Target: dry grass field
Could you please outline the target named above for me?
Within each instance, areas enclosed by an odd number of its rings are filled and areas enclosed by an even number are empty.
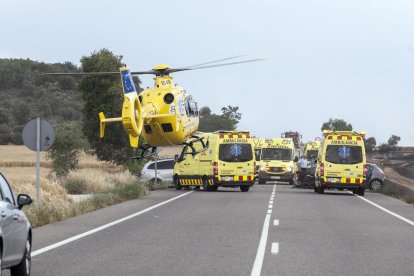
[[[46,153],[41,154],[40,204],[33,204],[26,208],[26,212],[34,227],[49,223],[54,221],[61,220],[126,200],[139,197],[148,193],[147,189],[144,186],[136,184],[137,180],[135,176],[124,170],[122,166],[117,166],[103,162],[98,161],[92,157],[82,153],[79,162],[79,169],[70,173],[67,177],[57,180],[51,173],[51,161],[46,159]],[[16,195],[20,193],[25,193],[30,195],[34,200],[36,195],[36,153],[28,149],[24,146],[16,146],[8,145],[6,146],[0,146],[0,172],[7,178],[13,189]],[[92,193],[95,195],[89,199],[80,203],[73,202],[68,196],[67,191],[64,186],[68,187],[68,183],[75,185],[81,184],[83,193]]]
[[[16,194],[21,193],[26,193],[35,198],[36,168],[36,153],[23,146],[3,145],[0,148],[0,170],[10,183]],[[116,179],[122,182],[132,181],[134,178],[128,171],[124,171],[122,167],[98,161],[92,157],[82,153],[80,157],[79,165],[80,169],[71,173],[66,179],[76,178],[88,183],[88,192],[99,192],[108,188],[112,188]],[[50,173],[51,161],[46,159],[46,152],[41,152],[41,202],[48,202],[57,200],[70,201],[66,195],[66,191]]]

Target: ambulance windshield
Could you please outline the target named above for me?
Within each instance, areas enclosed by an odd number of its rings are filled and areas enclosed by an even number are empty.
[[[318,150],[308,150],[306,154],[306,157],[309,161],[312,157],[315,158],[318,156]]]
[[[338,164],[357,164],[362,162],[363,160],[362,149],[360,146],[336,145],[328,145],[326,151],[326,161],[331,163]]]
[[[253,160],[253,153],[251,144],[220,144],[219,149],[219,158],[221,161],[228,162],[244,162]]]
[[[291,161],[292,159],[292,151],[291,149],[271,148],[266,148],[262,149],[262,159],[265,160],[278,160]]]

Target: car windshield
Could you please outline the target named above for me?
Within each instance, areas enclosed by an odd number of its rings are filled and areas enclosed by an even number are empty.
[[[291,161],[292,159],[292,150],[290,149],[270,148],[264,148],[266,149],[262,149],[262,159],[265,160],[282,160]]]
[[[326,151],[326,158],[325,156],[326,161],[331,163],[338,164],[357,164],[362,162],[363,160],[362,150],[361,146],[356,146],[334,145],[328,145]]]
[[[239,143],[235,144],[220,144],[219,149],[219,160],[226,162],[244,162],[249,161],[253,159],[253,153],[251,144],[242,144],[244,143],[238,144]]]

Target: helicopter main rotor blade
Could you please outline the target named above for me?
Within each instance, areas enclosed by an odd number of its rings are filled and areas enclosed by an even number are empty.
[[[186,66],[178,68],[175,69],[187,68],[191,68],[200,66],[205,65],[206,65],[219,62],[228,60],[233,59],[239,58],[244,56],[246,55],[238,55],[240,56],[236,56],[222,59],[208,62],[203,63],[194,65]]]
[[[255,59],[242,61],[236,62],[225,63],[212,65],[196,67],[194,68],[185,68],[169,69],[165,70],[165,73],[171,73],[183,71],[194,70],[211,68],[218,67],[234,65],[238,64],[247,63],[265,60],[265,59],[260,58],[262,59]]]
[[[90,76],[110,75],[118,75],[121,73],[119,72],[76,72],[78,73],[75,72],[71,73],[44,73],[40,75],[67,75]]]

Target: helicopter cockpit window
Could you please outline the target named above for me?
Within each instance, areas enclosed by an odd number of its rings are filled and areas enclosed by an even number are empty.
[[[185,104],[184,104],[187,116],[198,116],[198,107],[197,103],[190,98],[186,98],[185,100]]]
[[[198,116],[198,107],[196,102],[192,101],[189,102],[190,108],[190,116]]]

